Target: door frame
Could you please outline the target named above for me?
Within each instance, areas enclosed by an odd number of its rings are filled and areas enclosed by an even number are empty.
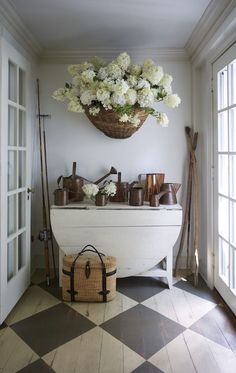
[[[0,75],[1,79],[0,86],[0,105],[1,109],[0,120],[0,205],[0,325],[30,284],[30,270],[31,266],[30,259],[30,246],[31,206],[31,196],[29,193],[26,202],[25,210],[26,218],[26,238],[25,265],[17,273],[17,282],[15,277],[8,282],[7,279],[7,195],[7,147],[8,129],[6,124],[8,123],[8,96],[6,92],[8,92],[8,72],[8,61],[11,60],[17,62],[17,66],[21,67],[25,72],[25,83],[26,87],[25,91],[26,109],[26,146],[27,150],[26,163],[26,190],[31,184],[31,141],[30,120],[31,116],[30,99],[30,84],[31,66],[29,62],[12,46],[2,37],[0,39]]]
[[[236,41],[220,56],[212,64],[212,72],[213,90],[213,94],[212,101],[213,99],[212,111],[213,123],[212,121],[213,147],[213,153],[214,175],[212,186],[213,196],[213,233],[214,255],[215,262],[214,265],[214,286],[231,309],[236,316],[236,295],[220,278],[218,274],[219,262],[218,235],[218,159],[217,161],[218,155],[217,148],[218,138],[218,134],[217,97],[218,99],[217,90],[217,74],[222,68],[230,63],[229,57],[232,52],[232,48],[236,49]],[[231,253],[229,253],[229,260],[232,259],[231,263],[234,267],[233,260],[231,257]]]

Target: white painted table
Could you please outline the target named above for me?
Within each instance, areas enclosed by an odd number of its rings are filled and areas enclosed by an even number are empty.
[[[138,276],[167,277],[170,289],[172,285],[172,269],[173,247],[177,239],[180,232],[182,221],[182,209],[180,205],[162,206],[155,208],[151,207],[147,204],[138,207],[130,206],[125,203],[110,203],[104,207],[98,207],[91,203],[87,202],[66,205],[68,206],[51,206],[51,221],[53,233],[60,249],[59,272],[61,274],[62,257],[66,254],[74,254],[78,252],[87,244],[92,244],[100,251],[107,255],[111,255],[117,257],[117,277]],[[166,257],[166,270],[161,269],[156,265]]]

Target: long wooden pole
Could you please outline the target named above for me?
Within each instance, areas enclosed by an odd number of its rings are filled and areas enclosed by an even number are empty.
[[[43,231],[45,235],[45,238],[43,239],[44,245],[45,267],[47,285],[49,286],[50,282],[50,269],[49,256],[49,252],[47,234],[47,220],[46,203],[45,199],[44,182],[44,178],[43,157],[43,153],[42,132],[41,118],[40,103],[40,98],[39,83],[39,79],[37,79],[37,92],[38,114],[39,133],[40,153],[40,157],[41,177],[42,199],[43,224]]]
[[[50,239],[52,254],[53,265],[54,277],[55,278],[57,277],[56,273],[56,269],[55,258],[53,240],[52,231],[50,213],[50,205],[49,190],[48,175],[47,156],[46,137],[44,121],[43,122],[43,133],[44,151],[45,170],[46,187],[47,201],[47,208],[49,225],[50,235]]]

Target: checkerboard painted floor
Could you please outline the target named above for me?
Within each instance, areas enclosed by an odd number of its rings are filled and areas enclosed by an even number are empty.
[[[70,373],[127,373],[131,372],[140,373],[170,372],[187,373],[195,372],[204,373],[218,372],[227,373],[236,373],[236,319],[224,305],[217,294],[209,290],[201,278],[198,289],[192,286],[191,279],[177,281],[171,291],[165,284],[152,278],[127,278],[118,280],[116,299],[107,304],[81,303],[74,304],[61,302],[61,289],[55,284],[48,288],[36,273],[30,287],[16,306],[0,329],[0,372],[9,373],[17,372],[28,373],[47,372]]]

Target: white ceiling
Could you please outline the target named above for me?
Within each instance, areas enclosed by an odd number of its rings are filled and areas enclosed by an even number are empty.
[[[25,25],[40,44],[42,48],[57,50],[96,49],[105,49],[109,48],[116,49],[145,48],[184,48],[194,29],[211,0],[9,0]]]

